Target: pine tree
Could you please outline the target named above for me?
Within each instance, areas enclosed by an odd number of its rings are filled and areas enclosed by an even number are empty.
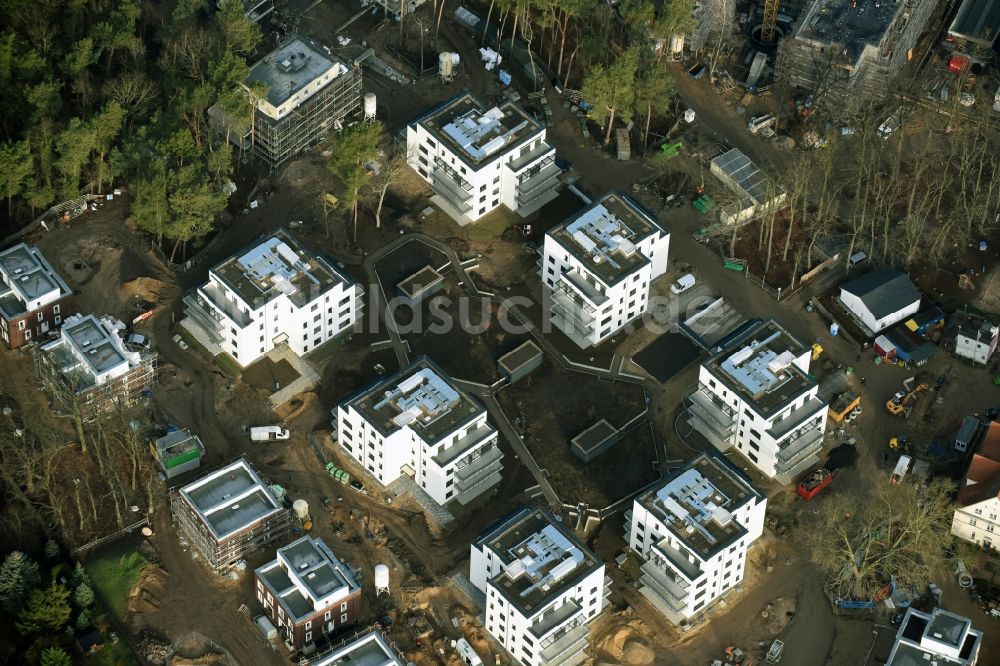
[[[73,598],[74,603],[78,608],[85,609],[90,607],[95,602],[95,596],[93,591],[89,585],[85,583],[82,583],[74,589]]]
[[[42,654],[39,662],[40,666],[71,666],[72,660],[65,650],[59,647],[48,647]]]
[[[69,602],[70,591],[65,587],[54,582],[46,588],[32,590],[16,624],[18,631],[24,635],[29,635],[46,632],[52,633],[60,630],[67,624],[71,615],[71,608]]]
[[[21,609],[28,593],[40,580],[37,564],[21,551],[12,551],[0,566],[0,603],[8,610],[15,613]]]
[[[46,559],[51,560],[59,559],[60,554],[60,548],[57,542],[53,539],[49,539],[44,546],[44,555]]]

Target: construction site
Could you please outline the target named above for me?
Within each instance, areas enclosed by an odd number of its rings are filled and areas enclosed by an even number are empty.
[[[844,101],[849,97],[859,99],[879,99],[888,93],[893,79],[913,56],[912,52],[937,3],[933,0],[903,0],[897,3],[874,0],[853,0],[849,3],[831,3],[826,0],[814,0],[794,23],[790,33],[779,45],[775,77],[794,89],[800,90],[816,99],[828,95],[835,101]],[[765,25],[773,15],[777,0],[766,0],[765,5]]]

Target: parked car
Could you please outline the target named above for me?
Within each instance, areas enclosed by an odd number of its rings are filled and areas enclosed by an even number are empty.
[[[671,285],[670,289],[673,294],[679,294],[691,288],[696,284],[696,280],[693,274],[688,273],[682,276]]]
[[[878,131],[879,136],[884,140],[888,140],[892,134],[896,132],[901,125],[900,112],[898,111],[891,115],[879,126]]]
[[[286,429],[275,425],[270,426],[254,427],[250,428],[251,441],[265,441],[288,440],[290,436],[290,432]]]
[[[350,482],[351,487],[358,491],[363,491],[364,489],[364,485],[359,481],[355,479]]]

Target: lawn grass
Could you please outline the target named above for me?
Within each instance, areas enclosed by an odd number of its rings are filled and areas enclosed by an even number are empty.
[[[197,340],[194,335],[183,326],[179,325],[175,327],[175,331],[188,346],[202,356],[205,360],[210,361],[212,360],[212,356],[208,350]]]
[[[148,563],[145,557],[127,546],[123,548],[112,548],[86,563],[85,567],[92,581],[95,590],[105,605],[119,619],[123,618],[131,590],[138,580],[142,571]]]
[[[491,241],[500,237],[508,227],[521,219],[516,217],[505,208],[501,206],[487,215],[482,219],[463,228],[462,232],[469,241],[483,243]]]
[[[242,371],[242,367],[227,353],[220,353],[214,357],[213,361],[226,375],[233,379],[238,379]]]

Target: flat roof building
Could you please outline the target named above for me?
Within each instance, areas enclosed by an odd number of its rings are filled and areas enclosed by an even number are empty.
[[[1000,32],[1000,0],[962,0],[948,31],[948,35],[956,41],[959,49],[963,52],[973,51],[972,56],[977,52],[988,51],[995,42]]]
[[[893,80],[913,55],[913,50],[936,4],[936,0],[902,0],[898,2],[882,2],[878,0],[860,0],[848,3],[830,3],[825,0],[813,0],[779,47],[776,71],[778,78],[793,87],[804,90],[820,100],[828,97],[833,101],[845,103],[863,99],[880,99],[890,92]]]
[[[361,106],[362,75],[360,68],[348,64],[337,57],[326,47],[302,35],[292,34],[273,51],[253,65],[244,86],[255,102],[255,116],[249,127],[237,126],[216,107],[211,110],[212,115],[231,140],[274,171],[302,152],[325,139],[333,137],[345,119],[357,113]],[[266,93],[261,97],[257,91],[266,88]]]
[[[93,418],[114,409],[116,405],[126,406],[134,404],[155,383],[156,369],[156,355],[149,352],[131,351],[125,347],[123,339],[125,325],[113,317],[77,314],[65,318],[59,337],[43,345],[36,356],[41,376],[45,377],[58,402],[65,402],[63,388],[67,388],[86,418]]]
[[[303,666],[404,666],[405,662],[394,646],[380,631],[369,631],[353,637],[341,644],[319,655],[309,658]]]
[[[440,506],[455,500],[464,505],[498,483],[501,477],[503,455],[497,444],[498,432],[488,421],[486,409],[472,397],[457,387],[441,369],[426,357],[422,357],[409,366],[365,389],[338,406],[336,428],[338,442],[350,456],[356,460],[383,485],[388,485],[401,476],[408,476]]]
[[[674,624],[684,625],[711,606],[740,583],[744,574],[748,549],[763,533],[766,499],[739,470],[721,456],[703,453],[672,474],[661,487],[646,492],[635,499],[631,510],[626,515],[626,538],[632,551],[642,560],[641,593]]]
[[[502,204],[522,216],[528,215],[556,197],[561,170],[555,165],[555,149],[547,143],[545,127],[513,102],[505,101],[491,108],[469,92],[465,92],[412,121],[406,128],[407,162],[431,187],[435,194],[431,200],[461,225],[476,221]]]
[[[241,458],[174,491],[171,497],[171,510],[179,534],[185,538],[196,553],[205,560],[210,568],[219,573],[270,543],[281,539],[288,533],[290,526],[290,513],[278,500],[256,471],[245,458]]]
[[[669,234],[649,211],[625,194],[607,194],[548,232],[544,240],[541,273],[547,313],[551,316],[551,322],[582,348],[598,345],[629,323],[648,311],[651,282],[666,272],[669,247]]]
[[[604,575],[605,565],[564,525],[543,509],[522,509],[481,535],[471,546],[470,581],[486,594],[486,630],[507,650],[517,663],[527,666],[582,663],[587,657],[584,651],[588,645],[589,623],[602,611],[608,591]]]
[[[270,619],[296,651],[311,652],[320,639],[327,640],[330,635],[356,623],[361,611],[361,588],[350,569],[336,557],[324,541],[307,535],[277,550],[275,560],[258,568],[255,572],[257,601],[268,611]]]
[[[699,388],[688,399],[688,415],[690,425],[723,452],[734,448],[766,476],[784,484],[791,483],[797,475],[818,461],[817,453],[822,449],[828,407],[818,396],[818,383],[808,374],[812,348],[802,343],[774,320],[767,320],[746,328],[700,367]]]
[[[927,666],[931,664],[938,666],[975,666],[978,660],[983,636],[982,632],[972,629],[970,620],[940,608],[935,609],[928,614],[909,607],[898,630],[896,640],[887,662],[886,666]]]
[[[65,317],[75,313],[75,304],[72,291],[63,279],[52,267],[38,248],[21,243],[0,251],[0,333],[7,347],[13,349],[33,340],[39,341],[59,327]]]
[[[205,452],[205,448],[199,437],[185,430],[178,429],[170,432],[150,443],[150,447],[159,468],[167,478],[173,478],[199,467]]]
[[[216,348],[231,355],[242,366],[247,366],[275,347],[285,343],[299,356],[314,349],[352,327],[361,318],[363,289],[344,273],[321,256],[308,250],[286,230],[281,229],[258,244],[210,269],[207,282],[184,298],[186,319],[181,324],[211,349]]]

